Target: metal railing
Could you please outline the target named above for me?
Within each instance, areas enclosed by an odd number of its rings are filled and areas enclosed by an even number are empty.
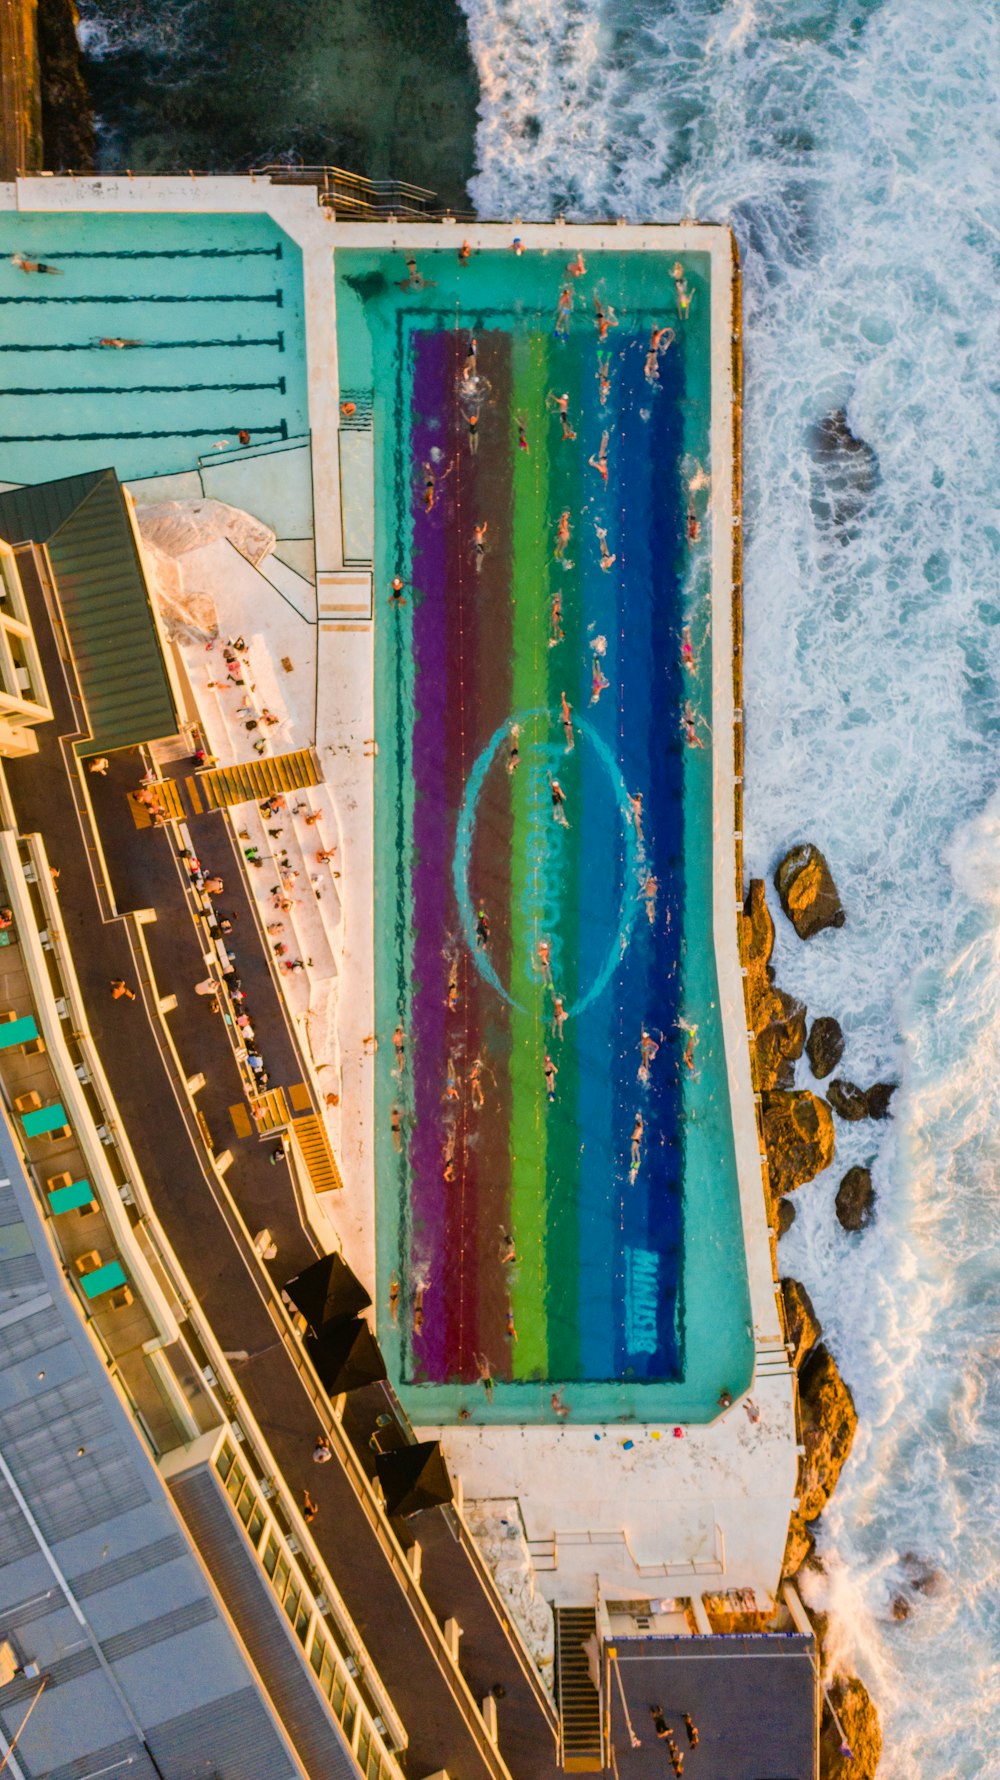
[[[251,177],[266,176],[275,184],[302,184],[316,186],[319,205],[332,209],[338,218],[366,221],[399,220],[471,220],[475,213],[455,211],[443,206],[437,194],[430,189],[402,180],[376,180],[334,166],[298,166],[287,163],[270,163],[251,169]]]

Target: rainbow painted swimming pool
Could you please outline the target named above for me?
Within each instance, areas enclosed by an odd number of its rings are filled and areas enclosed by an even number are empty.
[[[380,1335],[408,1412],[419,1422],[579,1420],[709,1419],[724,1388],[735,1394],[750,1378],[749,1300],[715,967],[712,920],[711,483],[710,399],[710,263],[707,255],[602,254],[570,269],[562,254],[423,255],[413,278],[400,255],[342,250],[337,257],[341,389],[373,394],[376,491],[376,839],[377,1193]]]

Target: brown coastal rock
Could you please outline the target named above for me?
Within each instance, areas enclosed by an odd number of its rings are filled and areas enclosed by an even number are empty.
[[[785,1550],[782,1563],[782,1577],[793,1577],[812,1555],[815,1548],[815,1536],[797,1512],[793,1512],[790,1518]]]
[[[832,1703],[842,1726],[843,1738],[828,1708],[824,1707],[820,1747],[820,1780],[874,1780],[882,1754],[882,1734],[878,1713],[864,1684],[856,1677],[837,1678],[830,1688]],[[842,1743],[846,1743],[851,1755],[842,1753]]]
[[[786,1277],[780,1281],[788,1343],[792,1346],[792,1363],[797,1370],[821,1338],[823,1331],[806,1288],[794,1278]]]
[[[762,1115],[771,1192],[775,1200],[812,1179],[831,1163],[834,1152],[834,1129],[829,1107],[809,1090],[765,1092],[762,1098]]]
[[[767,904],[763,880],[751,880],[744,906],[743,955],[746,963],[748,1021],[756,1039],[757,1086],[761,1092],[774,1088],[791,1088],[794,1083],[794,1062],[802,1053],[805,1044],[806,1012],[804,1004],[775,986],[770,961],[774,938],[774,926]]]
[[[815,1347],[799,1372],[800,1426],[805,1453],[800,1463],[799,1511],[804,1521],[812,1521],[821,1513],[834,1489],[850,1451],[857,1425],[857,1415],[851,1394],[826,1346],[821,1342]]]
[[[785,1234],[793,1225],[796,1215],[796,1208],[794,1202],[786,1197],[782,1197],[777,1203],[777,1233],[779,1238]]]
[[[870,1114],[867,1095],[864,1090],[848,1080],[837,1078],[829,1084],[826,1093],[827,1101],[840,1118],[848,1122],[855,1122],[868,1118]]]
[[[837,1218],[844,1230],[850,1232],[857,1232],[866,1228],[873,1220],[876,1194],[872,1182],[870,1170],[862,1166],[853,1166],[843,1177],[837,1192],[835,1206]]]
[[[821,1016],[812,1022],[806,1045],[806,1050],[812,1072],[817,1079],[823,1079],[831,1074],[842,1058],[844,1049],[844,1036],[839,1022],[831,1016]]]
[[[899,1084],[888,1082],[879,1082],[874,1084],[867,1090],[866,1097],[869,1115],[873,1120],[885,1120],[889,1114],[891,1100]]]
[[[801,843],[791,848],[777,867],[774,880],[785,913],[792,922],[800,938],[807,939],[826,928],[838,928],[844,925],[846,917],[830,868],[822,852],[811,843]]]

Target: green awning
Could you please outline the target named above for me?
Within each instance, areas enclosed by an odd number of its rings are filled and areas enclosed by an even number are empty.
[[[32,542],[46,545],[93,736],[79,751],[89,755],[176,735],[180,725],[158,631],[122,487],[113,468],[0,492],[0,536],[13,545]]]

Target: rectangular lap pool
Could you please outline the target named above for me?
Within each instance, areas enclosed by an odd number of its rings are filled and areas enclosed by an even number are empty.
[[[402,254],[341,250],[336,261],[341,390],[373,414],[376,500],[376,832],[377,1198],[380,1337],[408,1412],[417,1422],[704,1419],[751,1377],[750,1313],[712,930],[711,489],[731,466],[712,463],[709,255],[595,254],[567,266],[566,253],[427,253],[409,270]]]

